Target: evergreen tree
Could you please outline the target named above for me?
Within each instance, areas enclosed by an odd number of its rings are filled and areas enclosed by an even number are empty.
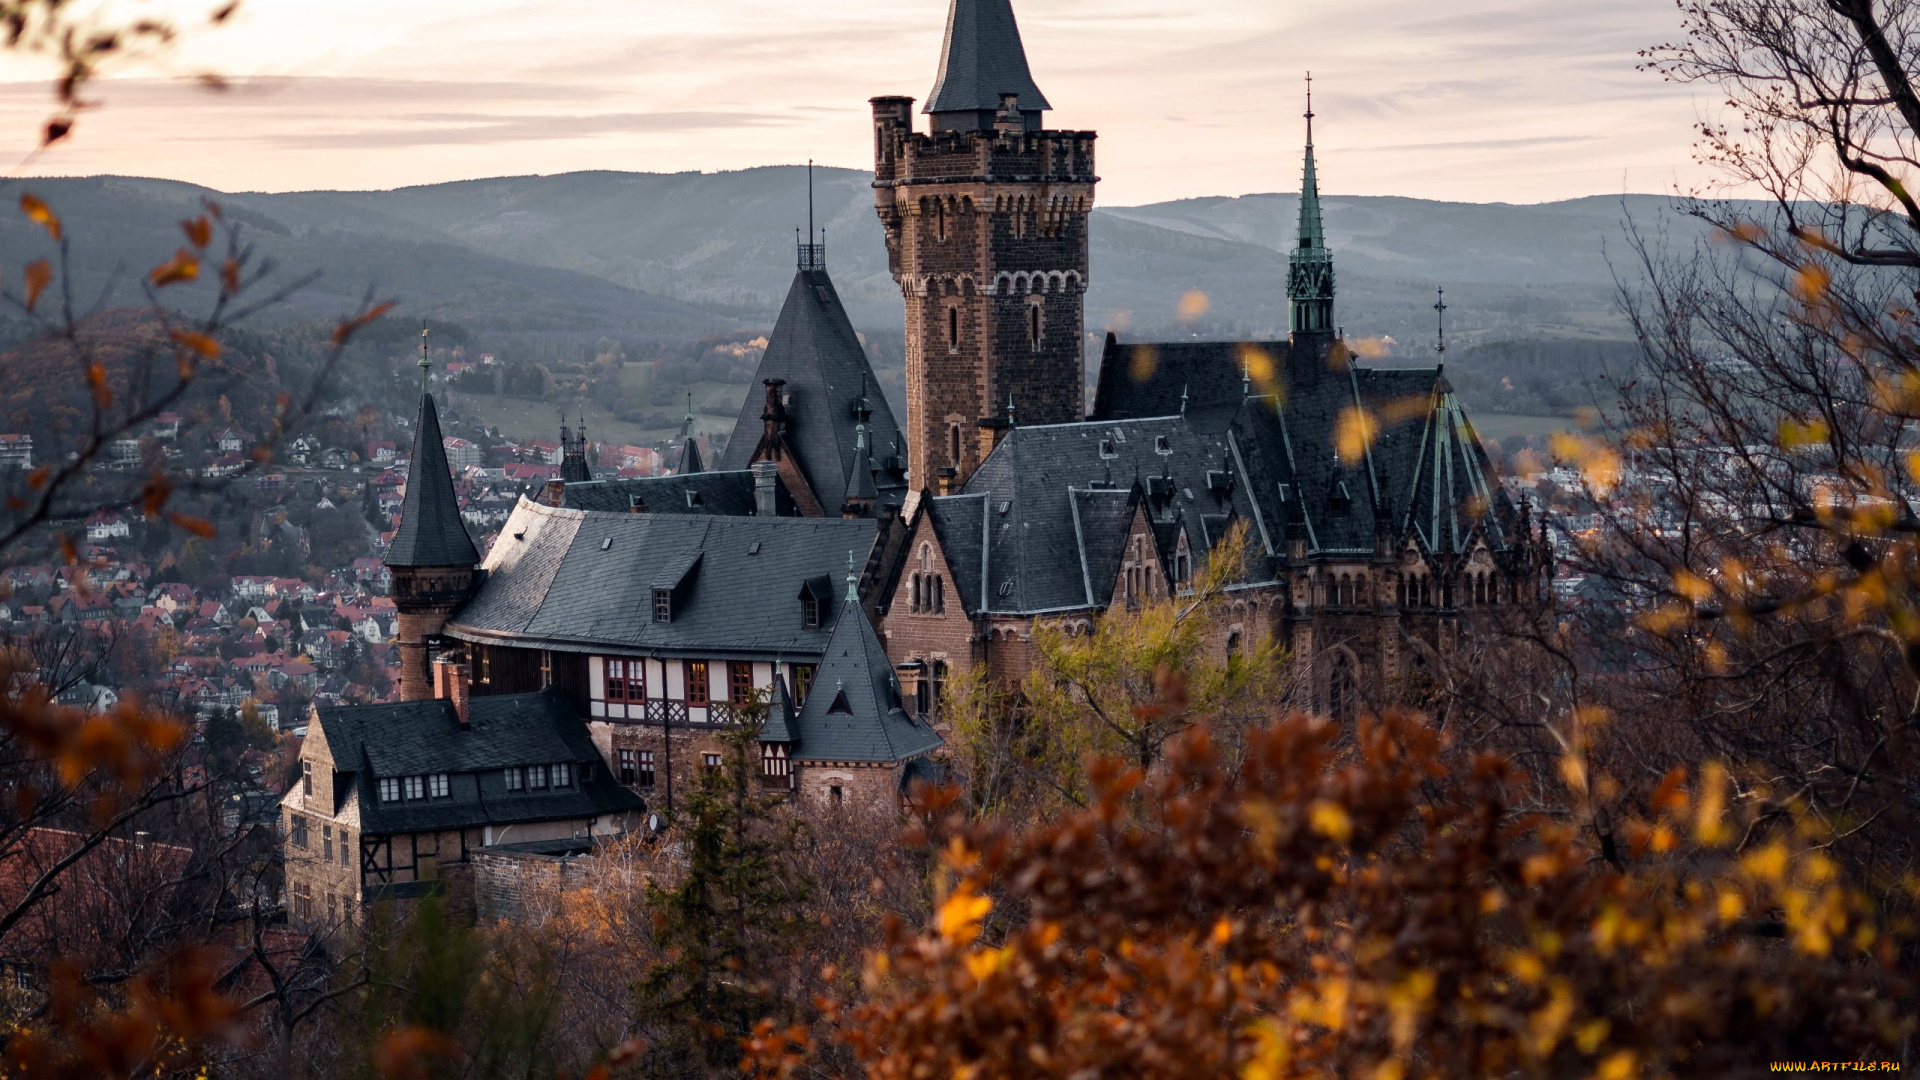
[[[685,875],[670,888],[650,884],[648,897],[660,957],[635,987],[636,1012],[653,1027],[643,1069],[651,1077],[692,1077],[732,1072],[740,1058],[742,1041],[763,1017],[786,1023],[803,1004],[786,992],[792,973],[783,965],[806,954],[801,940],[807,928],[798,915],[808,885],[787,873],[779,856],[795,842],[797,827],[776,822],[770,797],[759,794],[754,783],[756,738],[767,707],[761,702],[726,733],[722,768],[704,773],[668,837],[682,845]]]

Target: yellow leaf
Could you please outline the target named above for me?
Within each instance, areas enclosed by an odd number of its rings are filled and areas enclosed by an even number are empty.
[[[23,193],[20,199],[20,208],[29,219],[43,226],[56,242],[61,240],[63,235],[62,223],[43,200],[31,194]]]
[[[941,907],[939,914],[939,931],[942,937],[957,944],[967,944],[979,936],[980,923],[992,908],[992,900],[975,894],[971,882],[964,882]]]
[[[176,330],[170,332],[169,336],[177,344],[207,359],[217,359],[221,352],[220,344],[207,334],[195,331]]]
[[[1810,262],[1800,267],[1794,278],[1792,285],[1793,292],[1804,302],[1810,303],[1820,300],[1826,295],[1832,280],[1832,274],[1819,264]]]
[[[1716,846],[1731,840],[1731,831],[1724,819],[1727,793],[1728,775],[1724,766],[1717,762],[1709,762],[1702,771],[1702,792],[1697,808],[1695,826],[1696,841],[1706,846]]]
[[[1379,427],[1377,420],[1366,410],[1357,406],[1350,406],[1342,411],[1336,430],[1336,448],[1343,461],[1350,463],[1360,461],[1378,437]]]
[[[1211,301],[1203,291],[1193,290],[1183,295],[1178,304],[1178,316],[1183,323],[1190,323],[1206,315],[1211,309]]]
[[[1241,1080],[1281,1080],[1286,1074],[1291,1055],[1291,1046],[1286,1032],[1274,1018],[1262,1018],[1249,1026],[1254,1040],[1254,1049],[1240,1072]]]
[[[184,248],[178,250],[170,261],[155,268],[150,275],[150,279],[156,287],[163,287],[176,283],[193,281],[197,279],[201,261],[194,253]]]
[[[1595,1075],[1597,1080],[1628,1080],[1636,1075],[1636,1057],[1632,1051],[1622,1050],[1611,1055],[1603,1061]]]
[[[1233,932],[1232,923],[1222,916],[1215,925],[1212,932],[1212,939],[1215,945],[1224,946],[1230,942]]]
[[[1317,800],[1309,808],[1309,820],[1313,831],[1343,845],[1350,839],[1352,831],[1352,821],[1346,810],[1338,804],[1327,800]]]
[[[1604,1018],[1599,1018],[1582,1025],[1577,1031],[1575,1037],[1576,1044],[1582,1053],[1591,1055],[1595,1052],[1610,1032],[1610,1022]]]

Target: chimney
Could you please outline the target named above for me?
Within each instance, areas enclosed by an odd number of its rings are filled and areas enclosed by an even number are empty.
[[[750,466],[754,485],[755,513],[759,516],[775,516],[777,512],[777,492],[779,464],[773,461],[757,461]]]
[[[999,107],[995,117],[995,129],[1002,133],[1017,133],[1025,131],[1027,126],[1026,119],[1019,107],[1020,93],[999,93]]]
[[[468,730],[471,724],[470,707],[471,690],[469,665],[461,658],[451,654],[435,658],[434,665],[434,698],[451,701],[461,730]]]
[[[1013,423],[1005,417],[989,417],[978,421],[979,435],[979,456],[982,461],[991,455],[1002,439],[1013,427]]]

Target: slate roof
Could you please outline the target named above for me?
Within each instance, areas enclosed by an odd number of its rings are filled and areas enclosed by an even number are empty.
[[[676,460],[675,473],[682,475],[698,474],[706,470],[698,446],[697,440],[689,433],[683,438],[679,455]]]
[[[1186,530],[1191,550],[1204,554],[1220,533],[1207,534],[1202,519],[1263,521],[1278,508],[1257,504],[1236,451],[1241,427],[1235,415],[1216,410],[1205,414],[1014,428],[955,496],[933,498],[929,509],[953,568],[960,595],[970,612],[986,611],[1026,614],[1100,606],[1107,602],[1137,478],[1151,516]]]
[[[1203,429],[1229,416],[1272,543],[1282,546],[1288,526],[1304,531],[1310,552],[1371,551],[1377,531],[1396,545],[1412,537],[1429,551],[1464,552],[1474,527],[1482,527],[1496,551],[1508,547],[1514,508],[1492,478],[1491,466],[1440,368],[1373,368],[1357,362],[1330,368],[1325,352],[1297,350],[1286,342],[1119,343],[1110,339],[1104,353],[1094,416],[1115,419],[1179,413],[1183,391],[1187,416]],[[1361,408],[1375,421],[1377,435],[1359,461],[1340,461],[1336,444],[1343,414]],[[1270,365],[1272,394],[1254,398],[1266,407],[1249,408],[1242,364]],[[1350,498],[1343,508],[1336,494]]]
[[[953,0],[950,9],[938,78],[924,111],[932,113],[998,110],[1002,93],[1018,93],[1021,112],[1039,112],[1052,107],[1034,83],[1010,0]]]
[[[894,669],[874,629],[855,600],[842,603],[840,613],[806,700],[792,721],[793,748],[789,756],[800,761],[899,762],[917,757],[942,747],[943,739],[926,723],[914,720],[905,710]],[[763,728],[761,739],[774,742],[767,728]]]
[[[534,694],[476,697],[470,701],[471,728],[462,730],[451,702],[439,699],[376,705],[317,707],[318,721],[339,772],[348,776],[336,789],[339,800],[357,792],[363,830],[374,835],[588,817],[645,810],[644,801],[614,781],[601,766],[582,779],[581,768],[602,761],[585,725],[559,689],[550,687]],[[540,792],[507,792],[503,770],[509,767],[571,763],[576,767],[573,788]],[[449,773],[451,797],[384,804],[379,800],[377,779]]]
[[[895,504],[905,497],[904,467],[887,459],[901,459],[906,443],[874,376],[870,361],[825,270],[803,269],[797,272],[752,383],[758,387],[770,380],[785,380],[787,427],[785,439],[826,514],[839,514],[855,462],[855,404],[864,397],[872,414],[867,426],[874,462],[882,471],[875,478],[878,494]],[[741,406],[733,433],[717,467],[725,471],[747,470],[763,435],[763,397],[750,392]]]
[[[564,505],[571,509],[621,513],[637,512],[675,514],[751,516],[756,512],[753,474],[744,470],[593,481],[565,486]],[[776,514],[793,517],[798,511],[783,481],[776,486]]]
[[[443,444],[441,430],[433,397],[423,392],[415,428],[416,440],[409,468],[407,489],[401,512],[401,520],[384,562],[391,567],[472,567],[480,558],[463,522]]]
[[[581,652],[609,649],[727,659],[815,656],[825,651],[828,632],[804,627],[799,592],[807,578],[844,574],[850,552],[863,561],[876,541],[878,523],[871,519],[609,514],[548,507],[521,500],[486,560],[484,583],[444,630],[457,639]],[[680,589],[671,622],[653,622],[651,590],[656,583],[692,567]]]

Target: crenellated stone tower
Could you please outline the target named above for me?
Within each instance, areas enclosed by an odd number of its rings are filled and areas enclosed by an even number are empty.
[[[1094,132],[1043,130],[1042,113],[1051,107],[1033,81],[1009,0],[952,0],[939,77],[925,111],[932,115],[931,132],[915,132],[911,97],[874,98],[876,207],[885,231],[891,270],[905,298],[908,478],[914,490],[957,491],[1017,416],[1021,423],[1067,423],[1083,417],[1084,296],[1088,279],[1088,218],[1094,198]]]

